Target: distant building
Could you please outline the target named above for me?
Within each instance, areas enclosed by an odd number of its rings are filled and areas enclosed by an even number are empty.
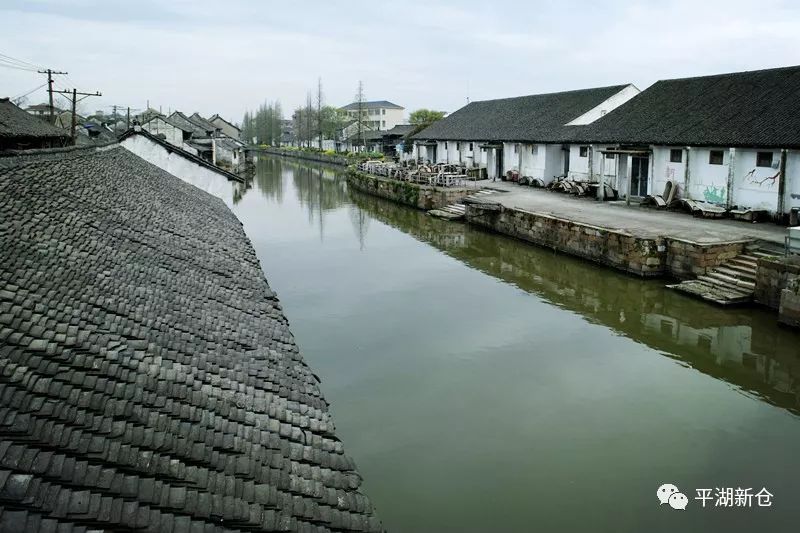
[[[374,101],[362,102],[360,106],[362,111],[362,115],[361,119],[362,125],[372,130],[387,130],[392,128],[397,125],[404,123],[404,108],[391,102],[383,100],[384,101]],[[358,120],[359,108],[359,102],[353,102],[341,108],[348,116],[354,120]]]
[[[46,117],[50,115],[50,105],[46,103],[42,103],[29,106],[25,109],[26,112],[35,116],[42,117]],[[56,106],[53,106],[53,115],[56,115],[64,111]]]
[[[8,98],[0,98],[0,150],[17,150],[59,147],[69,145],[72,141],[68,131],[55,127],[44,120],[33,116],[12,103]]]
[[[178,147],[183,147],[183,144],[190,139],[193,130],[187,126],[181,124],[166,117],[157,115],[141,125],[144,129],[156,136],[163,136],[166,141]]]
[[[241,135],[241,129],[237,126],[221,117],[219,114],[214,114],[208,121],[220,128],[221,132],[232,138],[236,139],[240,139]]]

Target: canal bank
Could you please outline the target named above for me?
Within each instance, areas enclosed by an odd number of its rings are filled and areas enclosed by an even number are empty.
[[[275,158],[262,158],[252,187],[234,208],[251,239],[269,280],[281,289],[281,301],[306,359],[322,378],[340,436],[358,462],[365,486],[388,531],[518,531],[603,532],[676,531],[788,531],[800,517],[791,499],[800,487],[791,472],[800,467],[794,444],[800,437],[798,334],[778,327],[773,315],[753,308],[721,310],[665,289],[662,282],[631,276],[472,226],[438,220],[420,211],[349,189],[344,169]],[[701,509],[694,489],[720,486],[766,488],[776,496],[771,509]],[[654,491],[668,479],[692,496],[685,514],[659,507]]]
[[[342,166],[346,166],[351,163],[346,156],[334,154],[327,154],[323,152],[313,151],[301,149],[288,149],[277,147],[268,147],[260,147],[255,150],[258,153],[287,157],[312,162]]]
[[[423,209],[437,209],[447,204],[460,203],[467,223],[642,277],[665,277],[702,283],[699,290],[694,290],[692,283],[677,285],[679,289],[722,304],[756,301],[777,310],[780,306],[756,299],[757,295],[769,290],[756,286],[768,280],[757,272],[761,264],[771,268],[769,255],[782,246],[785,228],[767,223],[758,225],[732,221],[698,219],[679,213],[625,206],[623,202],[598,202],[504,182],[480,181],[470,188],[445,188],[446,193],[439,193],[440,202],[416,203],[418,191],[424,190],[426,186],[368,174],[349,168],[347,181],[357,190]],[[797,275],[790,266],[780,271],[778,293],[790,286]],[[794,316],[798,311],[793,292],[784,298],[792,307],[788,314]],[[477,197],[473,194],[480,186],[492,189],[491,196]]]

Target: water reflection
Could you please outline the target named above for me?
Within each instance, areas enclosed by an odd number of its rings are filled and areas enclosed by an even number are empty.
[[[800,334],[777,326],[774,314],[755,309],[723,309],[693,300],[665,289],[662,281],[637,279],[596,265],[456,223],[435,219],[422,212],[354,191],[348,191],[343,171],[338,168],[271,158],[258,161],[257,183],[263,195],[282,203],[284,175],[294,187],[298,198],[308,213],[309,222],[319,227],[320,238],[324,239],[325,213],[346,208],[361,250],[366,246],[370,220],[374,219],[400,230],[477,270],[516,286],[552,304],[579,314],[588,320],[657,350],[702,372],[732,384],[765,401],[800,415]]]
[[[694,300],[665,289],[662,281],[637,279],[593,264],[455,223],[438,220],[421,212],[352,191],[352,201],[371,216],[433,246],[473,268],[512,284],[553,304],[580,314],[590,321],[610,328],[618,333],[656,349],[705,373],[733,384],[771,403],[800,415],[800,358],[800,334],[778,326],[775,315],[755,309],[723,309]]]

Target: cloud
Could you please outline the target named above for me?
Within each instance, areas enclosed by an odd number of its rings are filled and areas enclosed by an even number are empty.
[[[524,2],[426,2],[415,0],[399,3],[350,2],[346,3],[225,1],[115,2],[37,0],[5,3],[0,9],[0,53],[70,72],[69,79],[58,79],[60,86],[75,84],[82,90],[101,90],[105,96],[86,105],[118,104],[142,109],[149,99],[151,105],[210,114],[219,112],[239,121],[244,111],[266,100],[281,100],[286,112],[303,103],[321,75],[327,102],[340,106],[352,100],[359,80],[363,80],[368,99],[388,99],[409,108],[428,107],[452,111],[465,104],[467,96],[474,100],[632,82],[643,88],[658,79],[800,64],[800,13],[792,3],[776,1],[756,2],[623,1],[542,3]],[[2,68],[3,90],[10,95],[20,94],[42,83],[42,75]],[[40,90],[33,99],[45,100]]]

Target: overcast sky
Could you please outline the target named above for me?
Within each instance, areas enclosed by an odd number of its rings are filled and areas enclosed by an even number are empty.
[[[148,98],[151,106],[210,115],[217,112],[239,122],[244,111],[266,100],[280,100],[288,117],[322,78],[326,102],[339,107],[353,100],[359,80],[363,81],[367,100],[387,99],[411,110],[422,107],[453,111],[468,101],[634,82],[641,90],[661,79],[800,64],[800,3],[788,1],[691,1],[589,2],[445,2],[406,0],[400,2],[224,1],[176,0],[163,1],[1,0],[0,5],[0,54],[70,73],[56,78],[59,87],[102,92],[104,97],[88,100],[84,110],[109,109],[114,104],[144,109]],[[45,82],[44,76],[29,71],[0,67],[0,95],[18,96]],[[47,100],[42,88],[31,95],[31,104]]]

